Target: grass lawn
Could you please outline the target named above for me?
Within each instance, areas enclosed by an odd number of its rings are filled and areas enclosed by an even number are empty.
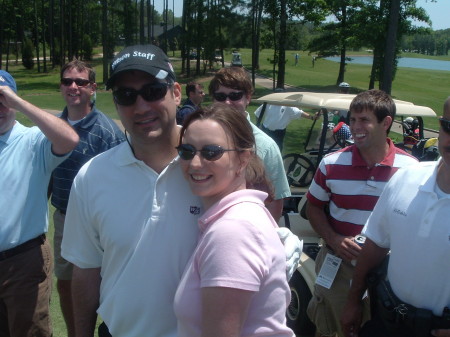
[[[53,288],[50,306],[50,310],[52,319],[53,327],[53,336],[57,337],[61,336],[62,337],[67,336],[67,332],[65,326],[64,320],[62,314],[59,304],[59,296],[56,287],[56,279],[53,274]],[[49,230],[47,234],[47,238],[50,242],[53,250],[53,232],[54,234],[53,217],[54,208],[49,202]]]
[[[396,98],[431,107],[439,116],[442,112],[443,101],[450,95],[450,72],[405,68],[399,68],[393,83],[392,95]],[[335,82],[338,74],[338,63],[321,59],[317,59],[313,68],[312,63],[312,57],[306,52],[300,51],[286,51],[286,83],[300,88],[305,91],[336,92]],[[42,108],[60,111],[65,105],[59,91],[59,69],[43,74],[38,74],[34,71],[27,71],[21,66],[10,66],[9,70],[16,79],[19,90],[19,95],[25,99]],[[312,121],[303,119],[294,121],[289,125],[285,140],[284,153],[295,152],[302,152],[305,140]],[[345,81],[350,83],[353,94],[367,89],[369,80],[370,66],[364,65],[349,64],[346,70]],[[110,92],[105,91],[103,83],[98,83],[98,88],[96,100],[97,107],[112,118],[118,118]],[[59,299],[55,286],[51,304],[51,311],[54,329],[54,336],[66,336],[64,323],[59,306]],[[271,63],[267,60],[272,57],[272,51],[265,50],[261,51],[261,68],[259,73],[272,78]],[[250,66],[251,49],[240,49],[245,65]],[[432,129],[438,129],[438,123],[436,118],[428,118],[424,120],[426,126]],[[256,87],[254,97],[260,97],[271,92],[269,88]],[[95,60],[93,64],[96,70],[98,80],[102,79],[102,67],[99,60]],[[405,54],[404,57],[419,57],[443,60],[450,60],[450,57],[427,57],[415,54]],[[211,73],[196,79],[204,84],[206,91]],[[52,240],[53,232],[52,207],[49,218],[50,224],[48,237]],[[17,119],[26,125],[31,125],[30,121],[18,112]],[[251,103],[248,110],[254,120],[253,112],[259,105]],[[294,66],[294,55],[297,52],[301,55],[298,66]],[[180,61],[173,61],[176,72],[181,68]],[[179,76],[179,83],[187,83],[190,79]],[[231,59],[231,51],[224,57],[228,63]],[[351,52],[348,54],[368,54],[362,50],[361,52]],[[210,98],[206,97],[205,104],[209,104]]]
[[[398,68],[393,85],[392,94],[394,98],[413,102],[418,105],[430,106],[439,116],[441,114],[443,102],[450,95],[450,72],[407,68]],[[303,91],[336,92],[335,82],[338,74],[338,63],[321,59],[316,59],[315,66],[312,68],[312,56],[303,51],[286,51],[286,83],[298,87]],[[25,70],[20,66],[9,67],[17,81],[20,95],[37,106],[48,109],[61,110],[65,104],[59,92],[59,74],[58,70],[51,71],[47,74],[39,74]],[[352,92],[356,93],[367,89],[371,67],[367,65],[347,64],[345,79],[352,87]],[[303,129],[308,126],[307,120],[293,121],[289,126],[286,138],[285,152],[297,151],[299,145],[307,132]],[[110,92],[105,91],[103,83],[98,83],[97,102],[97,107],[112,118],[118,118],[111,96]],[[272,58],[272,50],[261,50],[261,63],[259,73],[272,78],[272,66],[268,60]],[[245,66],[250,66],[251,49],[240,49]],[[434,118],[425,118],[425,125],[432,129],[438,129],[438,121]],[[96,70],[98,81],[102,78],[102,67],[99,60],[95,60],[93,64]],[[270,93],[270,89],[256,87],[254,98]],[[209,83],[210,73],[195,79],[204,83],[206,91]],[[301,55],[298,66],[294,66],[294,55],[297,52]],[[176,70],[182,69],[179,59],[172,62]],[[193,78],[179,77],[180,83],[186,83]],[[252,113],[256,108],[257,104],[251,104],[247,110]],[[422,57],[422,55],[407,53],[404,57]],[[450,60],[448,56],[441,57],[426,57],[441,60]],[[226,61],[231,61],[231,51],[224,56]],[[29,125],[24,117],[18,114],[18,119]],[[358,52],[349,52],[349,55],[358,54],[368,54],[364,51]],[[195,70],[195,64],[193,60],[190,67]],[[211,101],[207,96],[205,104]],[[179,57],[179,52],[174,55]]]
[[[53,289],[51,298],[50,309],[53,327],[53,336],[58,337],[66,337],[67,333],[65,324],[60,307],[59,301],[59,297],[58,292],[56,288],[56,279],[53,274]],[[54,234],[53,217],[54,208],[49,202],[49,230],[47,234],[47,238],[50,242],[53,250],[53,232]],[[102,322],[98,319],[97,326]]]

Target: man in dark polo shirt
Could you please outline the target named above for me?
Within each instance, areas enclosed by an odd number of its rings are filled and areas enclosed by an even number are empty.
[[[182,125],[184,120],[200,106],[204,99],[205,93],[203,90],[203,85],[199,83],[195,82],[189,82],[186,86],[186,94],[188,97],[184,103],[182,107],[179,108],[176,115],[177,124]]]
[[[73,180],[81,167],[89,160],[95,156],[117,145],[125,140],[125,136],[114,121],[98,110],[93,102],[96,90],[95,75],[94,69],[82,61],[75,60],[68,63],[62,67],[60,88],[63,97],[66,102],[66,106],[60,117],[71,124],[80,137],[80,142],[69,157],[53,171],[52,180],[50,187],[52,194],[51,203],[56,209],[53,216],[55,229],[54,238],[55,273],[57,280],[57,287],[60,298],[61,307],[68,331],[68,337],[75,336],[73,317],[71,292],[72,264],[61,257],[61,247],[66,209]]]

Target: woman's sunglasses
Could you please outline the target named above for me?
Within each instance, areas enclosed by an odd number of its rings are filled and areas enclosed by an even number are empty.
[[[450,120],[447,120],[443,118],[439,118],[439,121],[442,128],[446,133],[450,134]]]
[[[213,96],[216,101],[223,102],[228,98],[232,101],[236,101],[240,100],[244,96],[244,92],[240,91],[238,92],[232,92],[228,94],[222,93],[214,93]]]
[[[198,150],[193,146],[189,144],[181,144],[176,148],[181,159],[186,160],[192,160],[197,152],[200,152],[200,155],[205,159],[209,161],[215,161],[221,158],[224,152],[231,151],[239,151],[236,149],[224,149],[220,146],[216,145],[206,145],[200,150]]]
[[[113,91],[113,97],[115,102],[120,105],[125,106],[130,106],[136,102],[138,94],[139,95],[148,102],[153,102],[159,100],[165,96],[169,87],[173,84],[172,83],[160,82],[154,82],[142,86],[141,90],[136,90],[132,88],[119,88]]]
[[[61,80],[61,84],[65,86],[71,86],[75,81],[75,84],[79,87],[84,87],[91,83],[91,81],[87,79],[78,78],[74,79],[70,78],[62,78]]]

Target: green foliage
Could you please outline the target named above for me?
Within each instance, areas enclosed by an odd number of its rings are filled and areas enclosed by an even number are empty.
[[[55,42],[53,54],[53,61],[55,65],[61,65],[61,45],[59,40],[57,39],[56,38]]]
[[[34,54],[33,49],[34,49],[32,41],[30,39],[26,38],[24,41],[22,51],[22,60],[23,66],[27,69],[32,69],[34,66]]]
[[[82,56],[83,60],[89,61],[92,60],[93,52],[93,44],[91,39],[89,35],[87,34],[86,33],[83,37],[82,52]]]
[[[439,56],[444,55],[448,55],[448,51],[450,47],[450,29],[443,30],[431,32],[429,29],[412,35],[407,36],[402,40],[401,45],[402,50],[407,51],[411,51],[426,55],[434,55]]]

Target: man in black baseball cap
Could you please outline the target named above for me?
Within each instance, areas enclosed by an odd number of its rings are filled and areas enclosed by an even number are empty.
[[[174,70],[166,54],[161,49],[154,45],[137,45],[127,47],[117,54],[112,63],[110,77],[106,84],[107,89],[111,89],[118,75],[127,71],[133,70],[134,71],[138,70],[150,74],[159,80],[170,79],[173,83],[176,79]]]
[[[168,58],[161,49],[153,45],[137,45],[124,48],[113,60],[107,88],[112,89],[113,97],[119,116],[127,134],[127,141],[88,162],[80,171],[74,181],[67,210],[62,247],[62,256],[74,264],[72,287],[76,330],[78,336],[93,336],[97,310],[104,322],[99,329],[99,336],[131,337],[136,336],[167,336],[176,335],[176,320],[173,310],[174,295],[178,282],[197,241],[197,226],[198,212],[190,213],[191,207],[201,210],[200,200],[192,195],[188,185],[182,176],[175,148],[178,144],[179,128],[176,124],[176,109],[180,102],[182,94],[180,85],[175,81],[175,74]],[[148,254],[141,250],[152,249]]]
[[[76,330],[77,336],[92,336],[96,322],[96,311],[100,314],[104,322],[99,328],[99,336],[130,337],[167,337],[177,335],[176,317],[173,308],[175,292],[186,265],[195,248],[198,237],[198,218],[204,212],[200,199],[192,194],[188,184],[183,175],[176,149],[178,144],[180,127],[176,125],[176,108],[181,99],[181,87],[175,80],[175,75],[171,64],[161,49],[153,45],[125,47],[113,60],[110,78],[106,85],[113,90],[113,97],[118,113],[128,135],[127,141],[95,157],[81,168],[72,186],[66,217],[62,246],[62,256],[73,264],[72,289]],[[284,241],[287,246],[296,246],[298,239],[292,235],[290,242]]]

